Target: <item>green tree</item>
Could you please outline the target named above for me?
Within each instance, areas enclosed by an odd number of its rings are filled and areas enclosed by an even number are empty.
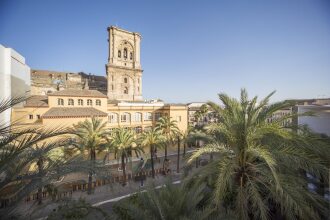
[[[103,220],[108,219],[110,220],[110,218],[105,211],[100,208],[96,207],[93,207],[92,205],[81,199],[77,200],[66,200],[62,201],[59,205],[47,218],[49,220],[83,220],[96,219]]]
[[[309,137],[309,136],[280,125],[282,121],[294,116],[294,114],[282,117],[269,124],[266,119],[278,110],[292,106],[291,102],[285,101],[269,105],[269,100],[274,92],[258,102],[256,97],[249,100],[246,90],[242,89],[240,101],[225,94],[218,94],[224,107],[217,106],[215,103],[211,103],[219,116],[219,122],[209,125],[207,129],[213,140],[201,148],[190,157],[189,162],[206,153],[212,153],[217,154],[216,160],[205,167],[209,171],[201,173],[202,175],[215,176],[214,185],[214,200],[216,205],[222,205],[235,211],[239,219],[269,219],[275,216],[283,216],[287,219],[320,219],[322,215],[326,216],[329,210],[323,198],[307,189],[308,180],[306,179],[305,172],[328,181],[329,177],[329,145]]]
[[[10,200],[7,208],[1,210],[0,214],[4,219],[15,213],[16,204],[26,196],[37,191],[39,204],[41,200],[42,189],[60,177],[76,170],[80,170],[79,166],[81,161],[79,157],[66,158],[60,157],[57,152],[61,152],[63,147],[66,146],[67,135],[69,131],[63,128],[51,129],[41,128],[32,126],[26,129],[21,127],[15,122],[10,125],[4,122],[0,126],[0,171],[1,175],[0,182],[0,197],[2,201]],[[0,114],[3,114],[4,111],[25,100],[25,98],[13,98],[0,101]]]
[[[92,181],[93,171],[95,167],[96,155],[97,151],[102,151],[106,144],[107,136],[109,133],[106,127],[106,123],[99,119],[93,117],[91,120],[86,120],[75,125],[74,126],[74,134],[78,137],[73,144],[83,151],[87,151],[91,162],[91,167],[88,178],[88,194],[92,194]]]
[[[164,137],[161,134],[161,133],[154,128],[149,131],[143,132],[141,136],[141,140],[140,141],[142,146],[148,147],[149,149],[151,161],[152,175],[153,178],[155,178],[154,161],[155,151],[156,151],[158,147],[162,147],[165,141]]]
[[[173,143],[173,139],[176,138],[177,135],[179,131],[179,129],[177,125],[177,121],[173,120],[171,120],[171,118],[167,116],[163,116],[165,117],[161,117],[156,124],[156,130],[160,132],[165,138],[167,143],[166,142],[165,149],[165,161],[167,158],[167,149],[170,144]]]
[[[116,219],[138,220],[143,219],[147,219],[156,220],[160,219],[165,220],[171,220],[194,219],[198,220],[207,219],[210,217],[211,212],[206,208],[204,198],[204,187],[195,185],[191,187],[185,184],[175,185],[168,181],[164,187],[159,189],[153,186],[149,188],[146,192],[141,192],[129,199],[120,202],[114,206],[114,211],[116,215]],[[215,219],[214,217],[209,219]]]
[[[122,128],[117,128],[111,133],[110,140],[112,146],[114,146],[114,151],[115,157],[119,160],[121,160],[121,165],[123,173],[123,185],[126,185],[126,164],[131,157],[134,152],[137,157],[143,153],[143,148],[139,145],[137,143],[137,138],[135,133],[132,129]]]

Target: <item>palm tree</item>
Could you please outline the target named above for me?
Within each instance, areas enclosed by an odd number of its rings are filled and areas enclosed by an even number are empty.
[[[96,156],[96,152],[102,150],[106,143],[106,139],[109,132],[106,129],[106,123],[99,119],[93,117],[91,120],[86,120],[75,125],[74,126],[74,134],[78,137],[74,144],[75,145],[82,150],[88,152],[91,164],[91,169],[89,173],[88,180],[88,194],[91,194],[92,190],[92,180],[93,170],[95,166]]]
[[[165,141],[163,136],[160,134],[161,133],[154,128],[150,130],[142,133],[141,140],[141,145],[144,146],[149,147],[150,151],[151,164],[152,172],[152,177],[155,178],[154,161],[154,154],[157,149],[157,147],[161,147]]]
[[[32,127],[26,129],[22,128],[15,122],[8,124],[5,122],[0,125],[0,171],[1,175],[0,182],[0,196],[1,200],[10,200],[9,207],[1,210],[1,215],[4,219],[15,213],[15,206],[22,198],[38,190],[38,203],[42,201],[42,190],[46,185],[50,184],[59,177],[80,169],[81,159],[76,157],[66,158],[57,156],[56,152],[61,150],[66,144],[67,135],[69,131],[63,128],[51,129],[30,126]],[[0,101],[0,114],[11,107],[25,100],[25,98],[12,98]]]
[[[160,219],[164,220],[183,219],[208,219],[211,213],[205,206],[206,202],[203,201],[205,192],[204,190],[204,186],[200,186],[194,185],[191,187],[186,184],[175,185],[167,181],[166,186],[158,190],[155,186],[150,187],[146,192],[141,192],[134,196],[126,200],[120,202],[113,207],[113,210],[115,214],[114,219],[140,220],[141,219]],[[214,219],[216,218],[209,218]]]
[[[224,106],[223,108],[212,103],[220,117],[218,122],[208,126],[208,132],[212,134],[214,141],[210,142],[193,154],[189,159],[190,163],[196,158],[206,153],[213,153],[218,155],[215,161],[206,166],[208,173],[203,171],[202,175],[215,176],[214,193],[214,201],[216,205],[232,209],[236,212],[239,219],[267,219],[277,216],[283,216],[287,219],[320,219],[322,215],[326,216],[329,210],[324,199],[317,194],[309,192],[306,186],[308,182],[303,171],[315,176],[329,180],[329,145],[318,140],[314,140],[292,130],[281,126],[281,122],[294,115],[286,116],[268,124],[267,120],[273,113],[280,109],[292,106],[291,102],[285,101],[269,105],[269,100],[273,92],[257,103],[257,97],[249,100],[246,90],[242,89],[240,101],[223,94],[218,95]]]
[[[121,159],[121,165],[123,173],[123,185],[126,185],[126,163],[131,156],[132,158],[132,152],[133,154],[134,152],[137,157],[142,153],[143,153],[143,148],[139,145],[137,144],[137,140],[135,132],[131,129],[123,128],[119,128],[114,130],[111,134],[110,141],[112,146],[114,146],[114,153],[116,158]]]
[[[165,117],[161,117],[156,124],[156,130],[160,132],[166,139],[167,144],[165,146],[165,161],[167,158],[167,149],[169,144],[173,142],[173,137],[174,139],[179,131],[179,129],[177,125],[177,121],[173,120],[171,120],[171,118],[167,116],[163,116]]]

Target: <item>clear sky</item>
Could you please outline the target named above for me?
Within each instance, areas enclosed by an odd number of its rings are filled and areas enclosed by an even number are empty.
[[[99,75],[105,75],[105,65],[107,61],[107,27],[113,25],[142,34],[141,56],[143,72],[143,97],[148,98],[161,98],[168,102],[181,102],[217,100],[217,93],[222,92],[237,97],[241,88],[246,87],[251,95],[264,96],[273,90],[278,90],[273,101],[289,98],[303,98],[330,97],[330,0],[273,0],[182,1],[158,1],[152,0],[148,1],[138,0],[127,1],[39,0],[0,0],[0,44],[13,48],[23,55],[31,68],[75,72],[82,71]]]

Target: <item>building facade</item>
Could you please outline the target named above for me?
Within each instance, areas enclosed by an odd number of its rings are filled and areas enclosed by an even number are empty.
[[[22,96],[26,96],[30,94],[30,68],[25,62],[25,58],[20,54],[11,48],[7,48],[1,45],[0,46],[0,101],[5,100],[9,98]],[[9,123],[11,118],[11,108],[0,114],[0,123]]]
[[[314,132],[321,134],[324,134],[330,136],[330,98],[326,99],[315,99],[297,100],[297,104],[294,108],[293,110],[298,116],[294,118],[293,122],[296,126],[300,126],[307,125],[309,129],[310,129]],[[307,112],[309,112],[313,113],[313,116],[299,116],[299,114],[303,114]]]

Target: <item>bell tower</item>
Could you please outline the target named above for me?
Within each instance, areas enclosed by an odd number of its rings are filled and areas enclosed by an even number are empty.
[[[140,60],[140,48],[141,34],[134,32],[130,32],[117,27],[111,26],[107,28],[109,36],[108,35],[109,49],[108,63],[106,64],[106,68],[108,87],[108,92],[107,94],[109,99],[114,100],[139,101],[143,100],[142,95],[142,72]]]

